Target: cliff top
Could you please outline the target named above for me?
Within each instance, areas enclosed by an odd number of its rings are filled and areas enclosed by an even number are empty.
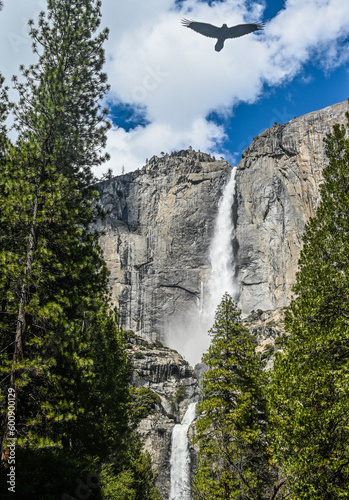
[[[250,156],[260,156],[273,154],[280,155],[295,156],[298,152],[296,147],[295,140],[289,139],[298,136],[302,139],[310,133],[323,133],[324,127],[324,122],[333,123],[333,120],[337,118],[342,123],[345,112],[349,110],[349,106],[348,101],[343,101],[329,106],[325,108],[302,115],[282,124],[275,123],[272,127],[266,129],[254,138],[251,144],[242,152],[242,160]],[[237,168],[242,168],[243,164],[239,164]]]
[[[107,179],[98,184],[102,185],[113,180],[118,180],[128,182],[132,182],[141,175],[148,175],[151,177],[155,177],[159,175],[174,171],[183,170],[188,173],[197,173],[203,170],[210,171],[214,171],[228,168],[231,169],[231,165],[222,157],[218,160],[210,154],[194,150],[190,145],[188,149],[184,149],[170,153],[161,153],[161,158],[155,155],[148,159],[143,167],[134,171]]]

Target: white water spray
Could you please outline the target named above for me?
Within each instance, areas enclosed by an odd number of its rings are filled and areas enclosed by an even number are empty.
[[[172,449],[170,462],[171,468],[171,479],[170,500],[191,500],[190,469],[190,459],[188,434],[188,430],[195,417],[196,403],[190,403],[181,423],[174,426],[172,434]]]

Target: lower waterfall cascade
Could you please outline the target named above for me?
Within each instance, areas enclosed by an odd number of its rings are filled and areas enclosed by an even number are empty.
[[[188,407],[186,412],[182,420],[181,424],[176,424],[173,429],[172,436],[172,449],[170,462],[171,470],[171,484],[169,500],[191,500],[190,467],[190,459],[188,433],[189,428],[195,417],[197,403],[191,403]]]

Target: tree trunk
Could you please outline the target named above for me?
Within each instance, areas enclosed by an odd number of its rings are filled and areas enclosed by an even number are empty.
[[[16,328],[14,353],[10,379],[10,387],[14,389],[15,393],[14,402],[15,408],[15,412],[17,412],[18,389],[16,385],[16,380],[17,364],[19,360],[23,358],[24,337],[26,326],[26,321],[25,308],[27,303],[28,287],[28,278],[30,277],[32,269],[33,255],[36,244],[36,223],[38,207],[38,198],[36,195],[33,211],[33,217],[30,230],[27,248],[26,263],[24,272],[24,276],[21,288]],[[10,436],[9,437],[8,416],[8,411],[7,409],[5,419],[4,436],[2,444],[2,450],[1,459],[6,465],[9,455],[9,450],[8,443]]]

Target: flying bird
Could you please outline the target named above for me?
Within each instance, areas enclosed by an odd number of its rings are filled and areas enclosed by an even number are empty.
[[[224,45],[225,40],[229,38],[236,38],[247,34],[256,31],[263,30],[264,26],[264,23],[250,24],[242,24],[230,27],[225,24],[222,25],[222,27],[217,27],[211,24],[191,21],[186,19],[182,19],[183,26],[190,28],[199,33],[205,36],[213,38],[217,38],[217,42],[214,49],[218,52],[222,50]]]

